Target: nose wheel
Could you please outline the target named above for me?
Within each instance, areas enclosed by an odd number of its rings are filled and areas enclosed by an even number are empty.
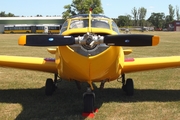
[[[92,91],[90,87],[88,87],[87,90],[88,91],[83,94],[83,99],[84,107],[82,116],[87,117],[93,118],[94,117],[94,113],[97,112],[97,111],[94,106],[95,100],[95,93],[93,92]]]
[[[94,97],[95,99],[94,94],[87,94],[83,96],[85,97],[83,99],[84,103],[84,113],[93,113],[94,111]]]

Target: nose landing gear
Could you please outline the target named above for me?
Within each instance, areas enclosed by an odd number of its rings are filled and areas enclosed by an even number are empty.
[[[91,89],[90,87],[87,87],[87,91],[83,94],[83,98],[84,108],[82,116],[92,118],[94,117],[94,113],[95,113],[99,110],[95,109],[94,105],[95,101],[95,94]]]

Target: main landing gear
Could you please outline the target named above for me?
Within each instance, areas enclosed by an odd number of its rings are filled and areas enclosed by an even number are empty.
[[[53,79],[49,78],[47,78],[45,85],[45,93],[47,96],[51,96],[53,93],[57,88],[57,85],[58,77],[56,73],[54,76],[54,82]]]
[[[93,118],[95,115],[93,114],[99,111],[95,108],[95,94],[92,89],[92,86],[91,85],[87,87],[87,91],[83,94],[83,112],[82,116],[89,117],[89,118]],[[47,96],[51,96],[56,89],[57,88],[57,84],[58,80],[62,80],[60,79],[58,79],[58,75],[56,73],[54,76],[54,80],[50,78],[49,77],[46,81],[45,88],[45,93]],[[125,74],[122,74],[121,79],[122,77],[122,88],[126,93],[129,96],[133,96],[134,94],[134,87],[133,80],[130,78],[129,78],[125,80]],[[100,89],[103,89],[104,87],[104,83],[105,85],[106,80],[105,80],[101,82]],[[77,81],[76,80],[76,84],[79,90],[81,88],[80,85],[81,84]]]
[[[122,88],[126,93],[128,96],[133,96],[134,94],[134,84],[132,79],[130,78],[129,77],[126,81],[125,78],[125,74],[122,74]]]

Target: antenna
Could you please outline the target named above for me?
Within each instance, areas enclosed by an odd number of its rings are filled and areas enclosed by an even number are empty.
[[[96,7],[95,3],[91,5],[89,10],[92,12],[95,7],[96,9]]]

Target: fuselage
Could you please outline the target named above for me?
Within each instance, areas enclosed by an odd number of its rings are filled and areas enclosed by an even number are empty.
[[[124,61],[124,54],[122,48],[123,47],[115,46],[117,47],[113,46],[110,47],[105,44],[96,45],[90,46],[91,45],[86,45],[74,44],[76,45],[66,46],[61,46],[57,47],[56,54],[56,64],[58,69],[58,73],[61,78],[69,80],[76,80],[78,81],[91,83],[92,82],[99,82],[104,80],[109,81],[113,80],[119,77],[120,76]],[[61,34],[66,36],[70,35],[75,37],[82,36],[85,34],[100,35],[112,35],[119,34],[119,32],[118,28],[115,23],[111,19],[104,16],[98,15],[94,15],[91,14],[87,15],[78,15],[72,18],[67,20],[63,25],[61,29]]]

